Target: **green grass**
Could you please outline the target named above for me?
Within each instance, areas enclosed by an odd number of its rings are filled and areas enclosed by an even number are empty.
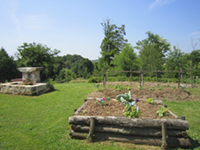
[[[86,149],[93,150],[91,149],[100,150],[109,149],[113,150],[118,149],[147,149],[147,146],[141,147],[134,145],[131,146],[113,142],[101,143],[94,143],[88,144],[86,140],[77,140],[69,138],[70,125],[68,123],[68,119],[73,113],[74,108],[79,108],[83,103],[88,93],[90,93],[96,89],[93,83],[65,83],[63,84],[55,84],[56,91],[48,93],[38,96],[20,96],[14,95],[0,94],[0,149],[21,149],[19,150],[28,149],[71,149],[69,150],[78,149]],[[164,101],[165,104],[167,104],[169,109],[173,112],[179,116],[184,115],[189,122],[190,128],[188,131],[189,135],[192,139],[194,144],[196,145],[195,147],[199,146],[200,140],[200,101],[176,102],[170,102]],[[200,97],[200,89],[188,89],[193,93]],[[196,139],[199,142],[195,142]]]

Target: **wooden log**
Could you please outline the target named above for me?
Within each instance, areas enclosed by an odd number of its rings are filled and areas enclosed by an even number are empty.
[[[166,149],[167,145],[167,129],[166,122],[162,122],[162,143],[161,147],[162,149]]]
[[[161,125],[163,121],[166,121],[167,125],[167,128],[172,129],[179,129],[188,130],[189,128],[189,126],[188,121],[184,120],[174,119],[152,119],[140,118],[136,119],[132,118],[120,117],[109,116],[105,117],[99,116],[95,116],[95,118],[96,123],[99,124],[108,124],[117,125],[125,127],[142,127],[147,128],[151,127],[152,128],[161,128]],[[91,117],[94,117],[94,116],[71,116],[73,117],[69,117],[69,124],[80,124],[84,123],[85,124],[89,124],[90,120]]]
[[[82,107],[78,107],[80,108],[73,114],[76,115],[83,109],[81,108],[85,108],[83,107],[89,102],[87,101],[85,102],[80,106]]]
[[[98,125],[94,127],[94,132],[113,133],[120,134],[131,135],[146,136],[150,136],[161,137],[162,135],[162,133],[160,129],[156,128],[129,128],[117,126],[109,125]],[[182,130],[167,130],[168,136],[181,137],[188,137],[187,134],[187,132]],[[74,131],[79,132],[89,132],[90,127],[86,125],[72,125],[71,128]]]
[[[169,110],[167,111],[177,119],[179,119],[179,117]]]
[[[90,138],[88,140],[90,144],[93,140],[93,136],[95,124],[95,118],[90,118],[90,127],[88,137]]]
[[[95,141],[105,141],[110,140],[118,142],[125,142],[137,144],[146,144],[150,145],[159,146],[162,144],[162,139],[158,137],[145,137],[139,136],[123,135],[108,133],[95,133],[94,140]],[[167,140],[168,146],[171,147],[182,147],[186,148],[191,146],[189,139],[179,138],[173,137],[169,137]],[[88,138],[87,137],[87,134],[82,133],[70,132],[70,134],[71,138],[84,139]]]

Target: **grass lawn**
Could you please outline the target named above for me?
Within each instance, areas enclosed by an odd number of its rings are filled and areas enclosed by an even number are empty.
[[[81,141],[72,139],[69,138],[70,125],[68,123],[68,119],[73,113],[74,108],[79,108],[83,104],[84,98],[86,98],[88,93],[90,93],[95,90],[94,84],[84,83],[65,83],[63,84],[55,84],[56,91],[48,93],[38,96],[20,96],[14,95],[0,94],[0,149],[21,149],[19,150],[28,149],[71,149],[69,150],[78,149],[93,149],[97,150],[114,149],[112,150],[121,149],[152,149],[156,148],[161,149],[158,147],[153,147],[124,144],[110,142],[96,143],[88,144],[86,140]],[[200,101],[176,102],[170,102],[164,101],[164,103],[168,105],[168,108],[180,117],[180,116],[184,115],[189,122],[190,128],[188,131],[188,133],[195,148],[200,150]],[[196,89],[189,89],[191,92],[200,97],[200,88]]]

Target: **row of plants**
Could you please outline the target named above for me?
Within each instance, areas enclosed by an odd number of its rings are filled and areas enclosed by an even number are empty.
[[[106,77],[106,81],[130,81],[130,77],[122,76],[119,76],[115,77]],[[178,79],[176,78],[158,78],[158,82],[171,83],[178,83]],[[102,76],[100,77],[94,77],[94,76],[88,79],[89,84],[90,83],[96,83],[103,82],[103,78]],[[156,77],[144,77],[144,81],[147,82],[156,82]],[[132,77],[132,81],[138,81],[138,82],[140,81],[140,77],[138,76],[134,76],[136,77]],[[185,79],[187,78],[183,78],[183,83],[189,83],[187,84],[191,83],[191,82],[189,78]],[[200,79],[192,79],[192,82],[195,83],[200,84]]]

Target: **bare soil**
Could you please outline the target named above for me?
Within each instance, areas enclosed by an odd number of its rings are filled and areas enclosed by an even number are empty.
[[[139,84],[138,82],[133,82],[134,86],[137,86],[135,87],[130,89],[134,100],[137,98],[142,99],[147,99],[150,97],[154,99],[155,100],[178,101],[196,101],[200,99],[197,96],[193,95],[188,91],[184,90],[181,88],[177,88],[177,84],[159,83],[159,85],[163,87],[163,90],[159,90],[156,86],[156,83],[146,82],[145,83],[145,88],[144,86],[143,90],[140,90],[136,87],[140,85]],[[93,99],[94,100],[88,100],[88,104],[82,109],[78,115],[93,116],[124,116],[123,111],[126,107],[116,100],[112,99],[115,99],[117,95],[126,93],[129,91],[127,90],[114,90],[110,88],[111,89],[106,89],[103,91],[97,90],[89,94],[88,97],[103,98],[110,97],[112,100],[108,101],[103,107],[97,100]],[[137,102],[136,107],[139,106],[141,113],[139,118],[145,118],[160,119],[173,118],[174,120],[174,116],[169,113],[168,115],[161,118],[160,118],[156,112],[157,111],[163,106],[159,104],[155,105],[151,104],[149,104],[145,101],[139,100],[141,101]],[[131,82],[108,82],[106,87],[109,87],[109,85],[114,85],[119,84],[125,86],[129,86]],[[150,87],[155,87],[154,91],[150,90]],[[187,85],[187,89],[188,88],[192,87],[189,85]],[[174,85],[177,89],[173,89]]]
[[[116,100],[111,99],[110,101],[106,102],[107,103],[103,106],[97,101],[99,100],[91,99],[93,100],[88,100],[88,102],[80,112],[77,116],[81,115],[88,116],[124,116],[123,111],[125,108],[125,106],[120,102]],[[141,100],[138,103],[137,101],[136,108],[138,105],[141,112],[139,118],[146,118],[159,119],[175,119],[174,116],[169,113],[167,116],[162,116],[164,117],[160,118],[156,112],[156,111],[160,110],[160,108],[164,105],[159,104],[153,105],[154,104],[149,104],[145,101]]]

